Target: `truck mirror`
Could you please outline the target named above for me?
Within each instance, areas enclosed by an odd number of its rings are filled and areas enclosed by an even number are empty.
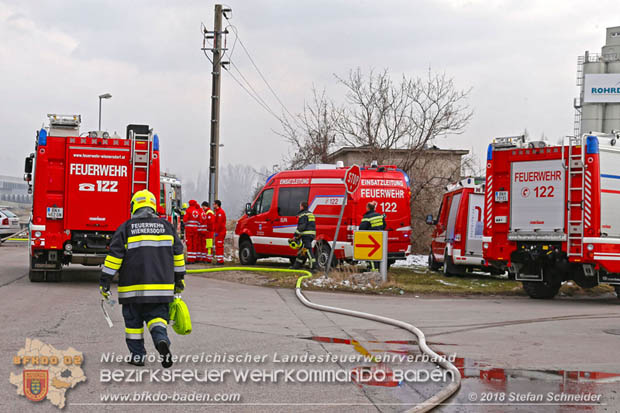
[[[28,174],[32,173],[33,165],[33,158],[29,156],[25,158],[25,168],[24,170],[26,174]]]
[[[29,182],[32,180],[32,176],[31,173],[27,173],[25,174],[24,175],[24,181]]]
[[[245,212],[248,216],[252,215],[252,207],[250,203],[246,203],[245,208]]]
[[[426,216],[426,224],[430,225],[434,225],[435,223],[432,215],[430,214]]]

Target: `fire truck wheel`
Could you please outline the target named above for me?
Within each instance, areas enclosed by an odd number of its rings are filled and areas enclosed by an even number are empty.
[[[246,265],[254,265],[257,259],[255,251],[251,241],[245,240],[241,242],[239,249],[239,256],[241,264]]]
[[[48,282],[61,282],[62,280],[62,271],[46,271],[45,274],[45,280]]]
[[[29,280],[32,282],[43,282],[44,280],[44,271],[33,271],[32,268],[29,272]]]
[[[317,263],[320,269],[324,270],[326,268],[330,253],[331,248],[325,241],[321,241],[316,244],[315,251]],[[331,268],[335,267],[337,261],[335,257],[332,257]]]
[[[429,253],[428,262],[429,269],[436,271],[440,269],[442,265],[438,262],[435,260],[433,252],[432,253],[432,249]]]
[[[523,281],[522,283],[525,291],[531,298],[538,299],[551,299],[555,297],[559,290],[561,286],[561,281]]]
[[[447,250],[444,255],[443,274],[447,276],[458,275],[459,275],[458,267],[453,263],[452,258],[448,255]]]

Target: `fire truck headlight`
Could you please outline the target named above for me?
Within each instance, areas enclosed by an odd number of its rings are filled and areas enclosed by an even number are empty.
[[[488,249],[489,248],[489,244],[488,243],[484,243],[483,245],[484,249]]]
[[[592,244],[588,244],[587,246],[587,250],[589,251],[593,251],[594,249],[594,245]]]
[[[34,233],[35,237],[39,238],[37,237],[41,237],[41,235],[42,235],[40,231],[37,231]]]

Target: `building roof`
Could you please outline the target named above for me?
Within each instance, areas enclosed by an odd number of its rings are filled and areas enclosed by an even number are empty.
[[[330,160],[338,157],[348,153],[366,153],[370,152],[374,149],[363,145],[362,147],[343,147],[327,155],[327,158]],[[468,150],[458,149],[441,149],[435,146],[431,148],[424,149],[424,152],[431,154],[447,154],[458,155],[462,156],[467,154],[470,152]],[[394,155],[406,153],[410,151],[409,149],[391,149],[387,152]]]
[[[0,181],[8,182],[21,183],[25,185],[27,184],[24,181],[23,177],[16,177],[12,176],[0,175]]]

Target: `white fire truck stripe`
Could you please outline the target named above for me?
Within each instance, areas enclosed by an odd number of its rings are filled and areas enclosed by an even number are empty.
[[[583,240],[584,243],[603,244],[609,244],[616,245],[620,244],[620,238],[595,237],[585,237]]]
[[[592,202],[591,193],[591,184],[592,186],[591,172],[587,169],[585,173],[584,186],[584,223],[586,228],[591,227],[591,206]]]
[[[486,227],[491,229],[492,225],[492,212],[493,190],[493,179],[492,175],[487,175],[486,196]]]
[[[605,261],[620,261],[620,256],[616,257],[609,257],[601,256],[595,253],[594,258],[597,259]]]
[[[77,146],[71,146],[68,148],[73,149],[85,149],[89,150],[106,151],[125,151],[129,152],[131,150],[128,148],[113,148],[97,147]]]
[[[344,181],[343,179],[339,178],[312,178],[311,180],[311,184],[338,184],[342,185]]]

